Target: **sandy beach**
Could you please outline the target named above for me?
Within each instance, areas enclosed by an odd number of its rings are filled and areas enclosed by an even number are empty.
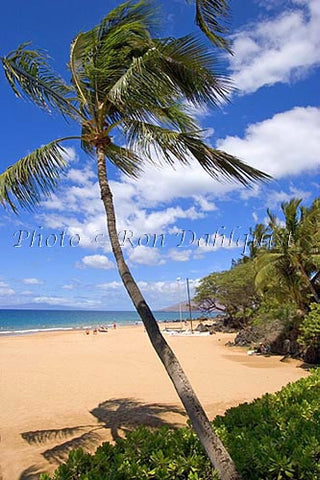
[[[32,336],[0,337],[1,382],[1,401],[0,422],[1,434],[0,479],[5,480],[38,480],[40,472],[51,472],[66,458],[70,449],[81,446],[92,452],[103,440],[112,440],[134,426],[141,423],[154,426],[169,423],[175,425],[183,424],[186,418],[176,393],[141,326],[117,328],[106,333],[85,335],[83,331],[41,333]],[[308,374],[297,361],[280,362],[280,357],[274,356],[268,357],[248,356],[245,349],[226,347],[225,343],[233,339],[233,334],[218,334],[202,337],[166,337],[179,359],[210,418],[223,413],[227,408],[255,398],[266,392],[275,392],[284,385]]]

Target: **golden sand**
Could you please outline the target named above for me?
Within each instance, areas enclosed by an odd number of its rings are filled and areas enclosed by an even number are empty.
[[[139,423],[144,423],[152,426],[167,423],[179,425],[184,423],[186,419],[178,397],[165,371],[152,348],[142,326],[120,327],[94,336],[79,331],[42,333],[26,336],[0,337],[1,383],[1,400],[0,419],[1,439],[0,460],[2,480],[36,480],[41,472],[54,470],[66,457],[70,449],[80,446],[92,451],[104,440],[111,440]],[[179,359],[210,418],[222,413],[231,406],[254,399],[264,393],[277,391],[284,385],[307,375],[297,361],[280,362],[280,357],[272,356],[268,358],[247,355],[245,349],[225,347],[225,343],[233,339],[233,335],[219,333],[211,336],[199,337],[166,337]]]

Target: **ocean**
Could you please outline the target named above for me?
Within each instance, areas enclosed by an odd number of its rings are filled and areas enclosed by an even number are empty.
[[[127,325],[132,325],[136,323],[141,323],[140,316],[134,311],[76,311],[70,310],[66,311],[62,310],[0,310],[0,335],[9,335],[30,334],[39,332],[93,328],[100,326],[112,326],[115,322],[118,326]],[[155,318],[160,322],[179,320],[179,312],[174,312],[154,311]],[[201,312],[192,312],[192,318],[197,318],[202,316]],[[182,318],[183,320],[189,317],[188,313],[182,311]]]

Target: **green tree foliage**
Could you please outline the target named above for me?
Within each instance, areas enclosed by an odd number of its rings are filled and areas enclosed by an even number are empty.
[[[281,300],[290,299],[301,309],[306,309],[311,297],[313,301],[319,302],[319,296],[312,277],[320,270],[320,202],[317,198],[309,208],[300,206],[301,199],[293,199],[289,202],[284,202],[281,206],[285,221],[284,224],[268,211],[269,218],[268,235],[273,239],[270,248],[262,247],[255,253],[257,274],[256,279],[257,287],[268,295],[272,294]]]
[[[239,326],[245,324],[259,305],[260,300],[255,287],[255,273],[254,264],[251,260],[237,264],[227,271],[213,273],[203,278],[196,289],[196,293],[194,300],[202,310],[207,311],[219,310],[225,312],[229,320]]]
[[[279,341],[287,336],[295,346],[296,353],[298,351],[297,336],[304,317],[308,312],[312,302],[319,303],[320,289],[320,199],[316,198],[309,207],[301,206],[301,200],[295,198],[288,202],[283,202],[281,206],[283,218],[278,218],[268,210],[269,224],[258,224],[250,230],[249,253],[238,262],[234,262],[230,270],[212,273],[201,280],[196,292],[195,300],[204,311],[219,310],[225,312],[229,321],[240,328],[249,322],[252,326],[257,327],[263,338],[263,324],[265,324],[265,334],[269,336],[273,321],[279,331]],[[312,348],[312,337],[305,336],[305,347],[309,341]],[[319,361],[320,355],[312,356],[314,361]],[[311,328],[311,321],[308,328]]]

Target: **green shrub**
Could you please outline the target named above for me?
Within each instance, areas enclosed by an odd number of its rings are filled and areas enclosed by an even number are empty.
[[[188,427],[175,430],[165,427],[153,431],[145,427],[140,427],[127,435],[126,439],[118,439],[114,445],[106,443],[99,447],[94,455],[86,454],[80,449],[72,452],[66,464],[60,466],[52,477],[42,475],[42,480],[126,480],[130,479],[145,480],[151,479],[168,480],[208,480],[213,478],[213,470],[200,445],[194,433]]]
[[[309,377],[289,385],[276,394],[266,394],[261,398],[249,404],[244,404],[229,410],[224,417],[217,417],[214,422],[218,433],[228,449],[244,479],[251,480],[280,480],[284,479],[305,480],[320,480],[320,370],[317,370]]]
[[[243,404],[228,411],[225,416],[219,416],[214,421],[214,426],[231,454],[244,480],[320,480],[320,368],[307,378],[289,385],[276,394],[268,394],[249,404]],[[125,439],[120,439],[113,445],[106,443],[99,447],[94,455],[86,454],[81,449],[71,453],[66,464],[60,466],[52,476],[44,475],[41,480],[204,480],[210,480],[217,478],[195,435],[189,427],[173,430],[165,427],[152,431],[143,426],[130,433]]]
[[[320,348],[320,304],[316,303],[312,303],[310,306],[310,311],[304,320],[300,328],[301,334],[300,332],[299,340],[305,347],[309,347]]]

